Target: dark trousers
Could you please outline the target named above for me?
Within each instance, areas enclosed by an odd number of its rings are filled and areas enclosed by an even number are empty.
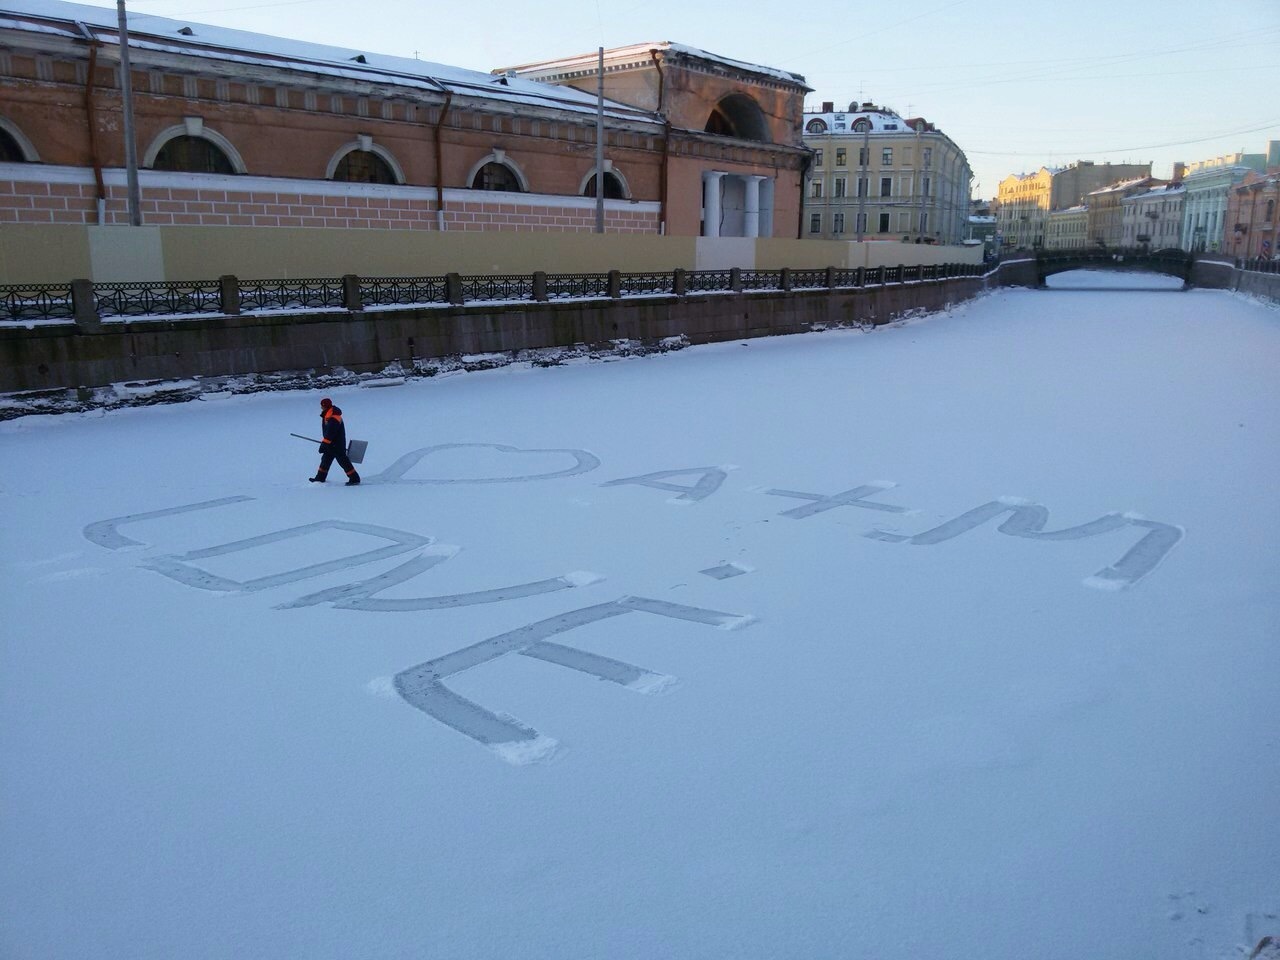
[[[349,478],[357,473],[345,451],[339,448],[335,448],[331,450],[327,449],[322,455],[321,460],[316,476],[322,480],[326,477],[332,463],[335,459]]]

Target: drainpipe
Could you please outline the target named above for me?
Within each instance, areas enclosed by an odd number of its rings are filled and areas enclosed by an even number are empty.
[[[129,38],[125,0],[117,0],[118,31],[120,51],[120,70],[128,201],[130,225],[137,226],[142,224],[139,180],[132,94],[132,75],[129,46]]]
[[[442,131],[453,96],[453,91],[446,90],[445,100],[435,127],[435,142],[437,193],[437,226],[441,232],[445,231],[445,216],[443,190],[443,150],[441,138]]]
[[[102,43],[83,22],[77,21],[76,25],[89,44],[89,55],[86,84],[84,98],[87,117],[89,151],[95,177],[97,225],[103,225],[105,221],[106,194],[97,138],[97,123],[94,90],[98,51]]]
[[[658,111],[663,123],[663,153],[660,171],[660,216],[659,221],[660,235],[665,235],[667,231],[668,187],[668,173],[670,152],[671,126],[665,110],[665,75],[662,68],[662,59],[658,50],[651,50],[651,56],[659,76]]]

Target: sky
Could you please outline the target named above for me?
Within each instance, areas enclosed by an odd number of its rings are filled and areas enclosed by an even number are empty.
[[[1280,309],[1222,291],[1180,291],[1177,277],[1079,272],[1051,277],[1051,290],[1005,289],[939,313],[881,326],[696,346],[641,357],[588,359],[240,395],[217,382],[188,402],[0,422],[0,810],[0,956],[86,960],[440,958],[451,960],[711,960],[792,957],[1239,960],[1265,935],[1280,936],[1280,786],[1277,629]],[[313,442],[322,395],[342,408],[349,438],[369,441],[359,487],[307,482],[319,459]]]
[[[813,89],[805,109],[866,100],[932,121],[963,148],[975,173],[974,197],[993,197],[1003,177],[1079,160],[1152,163],[1155,176],[1169,176],[1174,161],[1194,162],[1236,152],[1264,153],[1268,139],[1280,139],[1280,103],[1275,96],[1280,48],[1280,3],[1258,0],[1223,6],[1192,0],[1161,2],[1083,0],[1069,7],[1035,2],[1012,7],[987,0],[926,0],[922,5],[865,7],[832,5],[793,12],[762,0],[651,0],[621,4],[600,0],[544,0],[507,19],[476,16],[470,7],[453,1],[377,0],[370,15],[353,16],[348,0],[286,0],[251,5],[240,0],[130,0],[129,11],[182,19],[484,70],[641,42],[670,41],[802,74]]]

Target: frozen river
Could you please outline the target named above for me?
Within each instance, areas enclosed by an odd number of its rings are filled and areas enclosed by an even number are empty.
[[[316,435],[319,392],[259,395],[1,423],[4,592],[0,684],[0,957],[94,959],[227,958],[520,960],[766,958],[1201,960],[1244,957],[1263,935],[1280,935],[1280,710],[1280,516],[1274,497],[1280,466],[1280,310],[1142,274],[1060,274],[1049,291],[1006,290],[941,314],[885,327],[720,344],[635,359],[443,376],[384,389],[335,389],[350,436],[370,441],[360,488],[306,483],[319,457],[290,432]]]

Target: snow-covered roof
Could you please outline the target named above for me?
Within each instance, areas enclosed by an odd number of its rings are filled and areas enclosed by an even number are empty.
[[[848,133],[854,132],[854,124],[858,121],[864,119],[870,122],[872,133],[878,134],[885,133],[914,134],[915,130],[908,121],[889,108],[876,108],[847,111],[816,112],[804,114],[804,131],[806,135],[818,135]],[[810,126],[816,120],[826,127],[822,130],[810,130]]]
[[[1088,195],[1098,195],[1129,190],[1149,182],[1151,178],[1145,176],[1116,182],[1096,190],[1090,191]]]
[[[629,45],[605,50],[606,61],[641,57],[647,60],[652,52],[661,51],[703,60],[746,73],[759,75],[773,81],[795,86],[805,86],[805,77],[798,73],[729,58],[690,46],[669,41],[661,41]],[[494,73],[510,71],[520,74],[529,73],[570,72],[576,69],[595,71],[599,54],[595,52],[532,62],[496,69]]]
[[[1121,203],[1138,203],[1149,200],[1166,199],[1173,197],[1180,196],[1185,193],[1185,186],[1179,182],[1156,187],[1150,190],[1124,198]]]
[[[432,90],[518,104],[535,105],[577,112],[596,112],[596,96],[576,89],[409,58],[391,56],[365,50],[312,43],[131,11],[127,16],[131,48],[268,67],[292,69],[324,76]],[[84,38],[75,24],[84,23],[105,43],[118,43],[117,15],[113,9],[53,0],[4,0],[0,8],[0,28],[59,35],[74,39]],[[608,100],[605,107],[610,116],[651,120],[652,114]]]

